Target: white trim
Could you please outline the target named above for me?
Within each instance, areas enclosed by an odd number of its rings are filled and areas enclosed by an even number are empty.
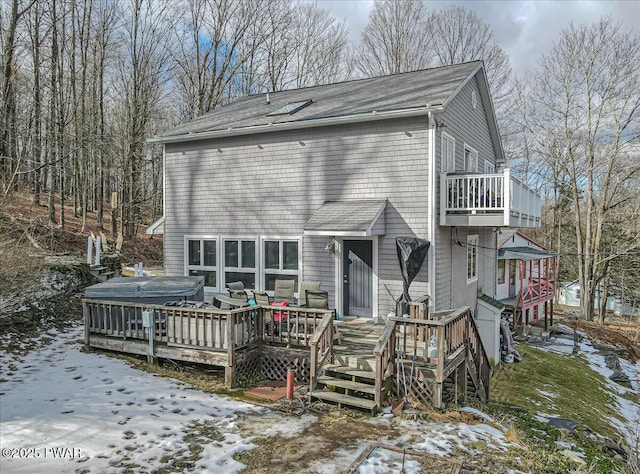
[[[275,131],[285,131],[335,125],[366,122],[408,117],[424,116],[430,111],[443,111],[443,106],[428,106],[389,111],[377,111],[338,117],[330,117],[293,122],[274,123],[238,128],[229,128],[225,130],[217,130],[176,135],[162,136],[155,136],[146,140],[147,143],[174,143],[253,134],[267,133]]]
[[[205,285],[205,289],[209,289],[217,292],[221,289],[220,260],[220,236],[218,235],[205,234],[201,235],[195,234],[185,234],[183,237],[183,273],[185,276],[189,276],[189,270],[216,271],[216,286],[214,287]],[[202,257],[204,253],[203,241],[207,240],[216,242],[216,259],[215,266],[195,265],[189,265],[189,253],[188,242],[189,240],[200,241],[201,262],[203,262]]]
[[[336,313],[344,317],[343,313],[343,288],[342,281],[343,283],[342,263],[343,239],[339,237],[335,239],[334,256],[335,271],[334,272],[335,276],[334,280],[335,288],[335,299]]]
[[[467,235],[466,242],[466,262],[467,280],[467,284],[475,282],[479,279],[478,271],[479,255],[478,251],[479,239],[479,234],[471,234]],[[469,277],[469,256],[470,246],[472,246],[475,248],[474,255],[473,269],[475,274]]]
[[[376,322],[379,317],[379,289],[378,266],[378,236],[372,236],[372,266],[373,264],[372,273],[372,296],[373,300],[372,311],[372,317]]]
[[[247,242],[252,241],[255,245],[255,258],[253,270],[255,285],[255,289],[260,288],[259,284],[260,258],[259,237],[255,236],[248,236],[244,237],[240,236],[236,236],[220,235],[220,270],[221,272],[220,287],[225,288],[227,283],[226,278],[226,272],[251,274],[250,268],[241,267],[242,261],[242,253],[241,244],[243,241]],[[238,267],[230,267],[226,266],[226,255],[225,242],[228,241],[232,241],[239,242],[238,253]]]
[[[344,299],[343,289],[344,263],[343,252],[345,239],[337,237],[335,251],[335,288],[336,312],[344,317],[342,313],[344,309],[343,299]],[[353,240],[372,241],[372,307],[372,319],[376,320],[379,315],[379,291],[378,262],[379,258],[378,239],[378,235],[368,237],[355,239],[349,238],[345,240]]]
[[[260,252],[260,259],[259,278],[260,284],[259,288],[263,291],[266,291],[266,281],[265,274],[298,275],[298,285],[302,282],[303,274],[303,236],[260,236],[259,240]],[[298,266],[297,270],[283,269],[283,261],[284,257],[283,242],[296,242],[298,245]],[[266,268],[265,264],[266,252],[264,252],[264,244],[266,241],[279,242],[279,269]]]
[[[148,226],[145,232],[148,235],[163,235],[164,233],[164,225],[165,217],[163,214],[163,216],[156,220],[155,222]],[[159,227],[160,230],[156,232],[156,231]]]
[[[441,172],[452,172],[456,170],[456,141],[454,137],[443,130],[441,133],[441,148],[440,146],[441,154]],[[445,148],[444,150],[445,141],[450,141],[453,148],[452,163],[449,163],[445,154]],[[435,166],[436,162],[435,155],[435,146],[434,149],[434,156],[433,165]],[[453,165],[450,168],[449,165]],[[435,132],[434,135],[435,138]]]
[[[428,262],[428,280],[429,308],[432,313],[436,308],[436,261],[436,240],[435,236],[436,232],[436,216],[438,212],[438,201],[436,198],[436,174],[435,170],[437,157],[436,156],[436,145],[437,133],[435,120],[430,113],[428,118],[429,140],[429,145],[427,155],[428,176],[430,189],[428,195],[428,207],[427,211],[428,217],[428,239],[430,242],[430,247],[427,254]],[[454,165],[455,163],[455,151],[454,153]]]
[[[477,172],[479,171],[479,159],[480,161],[479,155],[477,149],[474,148],[469,145],[465,142],[463,146],[464,171]],[[475,169],[470,169],[468,168],[467,159],[467,151],[471,152],[469,153],[475,154],[476,159],[475,160]]]
[[[326,231],[308,230],[304,230],[303,233],[304,236],[314,236],[329,237],[333,236],[338,237],[370,237],[371,235],[368,230],[366,231]]]
[[[443,108],[447,106],[456,96],[477,73],[479,70],[483,69],[484,63],[481,61],[478,65],[465,79],[456,89],[453,93],[449,95],[442,105]]]

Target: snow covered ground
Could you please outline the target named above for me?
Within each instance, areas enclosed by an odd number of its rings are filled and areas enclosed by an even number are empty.
[[[606,364],[604,355],[595,348],[585,333],[577,331],[584,338],[578,343],[579,356],[584,357],[589,364],[590,368],[604,377],[618,405],[618,410],[626,422],[622,422],[617,419],[611,419],[612,424],[625,436],[630,446],[634,446],[640,430],[640,405],[622,396],[627,393],[635,394],[640,393],[640,362],[632,363],[622,358],[618,359],[625,374],[629,376],[631,387],[630,389],[609,379],[613,372]],[[536,345],[537,348],[560,354],[571,355],[574,345],[573,339],[560,337],[553,337],[541,346]],[[540,420],[555,416],[547,414],[539,414]]]
[[[57,472],[121,472],[127,469],[142,473],[163,468],[173,472],[190,471],[217,473],[235,473],[244,466],[233,459],[233,454],[255,447],[251,442],[254,435],[267,436],[271,435],[296,436],[319,419],[314,415],[292,417],[231,399],[204,393],[183,383],[135,369],[124,361],[98,354],[81,352],[81,328],[53,334],[53,342],[22,357],[0,352],[1,381],[0,386],[0,473]],[[503,430],[496,428],[490,417],[478,412],[487,422],[474,425],[401,420],[397,418],[379,417],[370,420],[370,424],[395,424],[403,434],[400,439],[379,441],[444,456],[451,454],[456,447],[465,449],[465,443],[482,440],[495,449],[502,450],[508,446]],[[326,454],[326,459],[309,467],[316,472],[332,473],[347,468],[369,442],[362,439],[356,447]],[[251,435],[239,428],[239,421],[249,419],[254,426],[265,426]],[[373,458],[371,468],[381,460]]]
[[[236,425],[239,415],[262,410],[254,406],[191,389],[185,384],[134,369],[125,362],[102,355],[82,353],[79,341],[80,329],[56,335],[55,342],[18,360],[7,354],[1,354],[2,380],[0,387],[0,425],[2,456],[0,460],[2,472],[73,472],[77,470],[95,472],[116,472],[128,466],[143,472],[195,457],[194,468],[211,472],[235,472],[244,466],[231,458],[237,451],[253,448],[250,442],[237,434]],[[192,453],[193,445],[204,447],[204,453]],[[206,442],[194,444],[190,442],[194,435]]]

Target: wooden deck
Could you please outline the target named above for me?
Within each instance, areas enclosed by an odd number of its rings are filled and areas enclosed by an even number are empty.
[[[384,325],[374,325],[372,321],[358,318],[336,323],[334,311],[290,307],[262,306],[236,309],[198,308],[84,299],[85,346],[147,356],[150,362],[163,358],[222,367],[225,371],[225,382],[230,387],[237,386],[240,380],[248,378],[286,380],[288,368],[295,368],[297,382],[308,383],[312,397],[341,405],[356,407],[374,412],[382,408],[389,396],[413,397],[426,405],[440,408],[447,399],[457,402],[460,397],[474,396],[484,401],[488,398],[490,366],[468,307],[430,315],[429,319],[407,318],[392,318]],[[281,312],[286,316],[278,322],[273,321],[273,312]]]

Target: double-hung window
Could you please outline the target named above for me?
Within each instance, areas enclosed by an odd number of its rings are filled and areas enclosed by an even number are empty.
[[[275,280],[280,279],[293,280],[296,282],[295,291],[297,291],[299,281],[301,257],[300,252],[300,243],[298,239],[280,239],[264,238],[262,242],[263,265],[262,269],[264,282],[264,289],[267,291],[273,291],[275,287]]]
[[[464,147],[464,151],[465,171],[476,172],[478,171],[478,152],[474,149],[465,144]]]
[[[231,282],[242,281],[246,289],[256,289],[256,271],[257,267],[256,262],[256,239],[246,239],[224,238],[223,240],[224,256],[224,280],[225,284]]]
[[[478,279],[478,235],[468,235],[467,238],[467,242],[466,246],[467,252],[467,283],[470,283]]]
[[[495,165],[488,160],[485,160],[485,167],[484,172],[487,174],[491,174],[495,173]]]
[[[441,172],[451,172],[455,171],[455,139],[450,135],[445,132],[442,132],[441,149]]]
[[[198,237],[193,237],[185,236],[185,251],[186,266],[185,264],[186,273],[191,276],[204,276],[204,285],[207,287],[217,288],[218,284],[217,272],[218,268],[217,257],[218,251],[217,247],[218,243],[218,238]]]

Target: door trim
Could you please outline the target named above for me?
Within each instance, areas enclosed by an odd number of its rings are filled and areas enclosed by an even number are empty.
[[[336,245],[334,258],[335,266],[335,279],[336,309],[337,313],[342,315],[343,301],[344,296],[343,291],[343,278],[344,273],[343,258],[344,240],[355,240],[372,241],[372,317],[374,320],[378,318],[379,311],[378,307],[379,299],[379,288],[378,265],[379,257],[378,236],[370,236],[372,237],[354,238],[349,238],[335,237]]]

